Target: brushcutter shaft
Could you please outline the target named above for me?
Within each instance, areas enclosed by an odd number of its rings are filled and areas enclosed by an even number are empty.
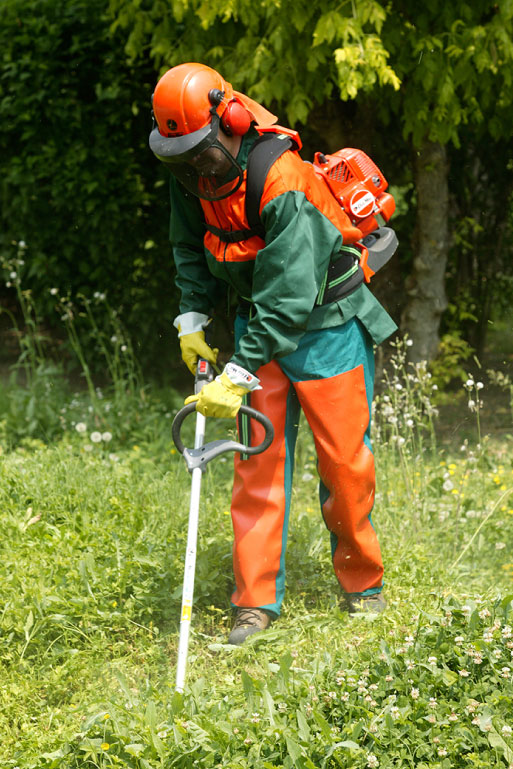
[[[193,602],[198,529],[200,496],[202,473],[202,468],[192,469],[192,473],[187,542],[184,570],[180,627],[179,644],[176,674],[176,691],[182,694],[184,690]],[[213,370],[211,365],[203,359],[199,359],[195,379],[195,392],[199,392],[202,386],[213,379]],[[196,419],[194,449],[200,449],[203,445],[205,436],[206,418],[197,411]]]
[[[184,691],[187,658],[194,589],[199,511],[199,507],[202,472],[201,468],[196,468],[192,473],[188,532],[184,572],[179,644],[176,677],[176,690],[181,693]]]

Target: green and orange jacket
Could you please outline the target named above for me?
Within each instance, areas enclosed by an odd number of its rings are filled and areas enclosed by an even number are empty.
[[[251,302],[252,309],[246,334],[241,339],[231,360],[254,374],[262,364],[295,351],[304,332],[340,325],[357,316],[378,345],[398,328],[366,286],[362,285],[347,297],[327,305],[317,305],[316,301],[330,262],[344,248],[342,232],[347,221],[336,201],[317,178],[311,165],[303,161],[296,152],[286,151],[274,164],[267,175],[260,206],[260,216],[266,232],[265,241],[257,236],[235,243],[225,243],[205,228],[205,221],[223,230],[241,230],[249,227],[245,214],[245,179],[237,191],[223,200],[212,202],[201,200],[188,192],[171,176],[170,187],[171,205],[170,236],[177,273],[175,281],[181,292],[180,314],[193,311],[210,315],[229,285],[243,299]],[[249,150],[259,134],[252,129],[243,139],[237,160],[245,172]]]

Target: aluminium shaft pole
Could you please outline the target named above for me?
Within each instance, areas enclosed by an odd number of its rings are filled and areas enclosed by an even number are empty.
[[[176,692],[183,693],[185,680],[189,638],[192,613],[197,545],[200,495],[202,475],[203,470],[197,466],[192,472],[187,544],[186,551],[183,586],[179,643],[176,677]],[[206,418],[201,414],[197,412],[194,448],[200,448],[204,442]]]

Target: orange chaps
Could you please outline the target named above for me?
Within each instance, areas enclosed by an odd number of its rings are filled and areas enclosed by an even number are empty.
[[[333,564],[336,576],[344,592],[370,595],[382,589],[383,566],[378,540],[370,518],[374,500],[375,481],[374,460],[370,445],[370,409],[374,376],[372,343],[366,331],[356,318],[341,326],[306,333],[294,353],[264,365],[257,373],[263,389],[251,392],[251,406],[266,414],[274,425],[275,437],[271,447],[262,454],[244,459],[236,454],[231,513],[234,531],[233,561],[236,589],[231,599],[235,606],[259,607],[278,615],[284,595],[285,577],[285,557],[295,446],[300,410],[304,413],[313,434],[317,454],[322,515],[331,536]],[[252,444],[263,439],[263,427],[252,421]]]

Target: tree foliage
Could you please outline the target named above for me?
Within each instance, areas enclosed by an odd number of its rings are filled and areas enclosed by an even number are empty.
[[[497,3],[487,0],[447,3],[443,0],[431,0],[414,6],[401,0],[392,0],[382,32],[382,42],[390,56],[391,65],[402,84],[400,92],[389,99],[381,99],[382,103],[401,119],[405,137],[410,136],[416,147],[425,139],[444,144],[450,142],[459,147],[464,126],[486,123],[486,131],[494,140],[509,135],[513,110],[512,84],[513,80],[513,3],[509,0]]]
[[[159,73],[180,62],[198,60],[219,68],[235,86],[278,112],[281,121],[296,126],[316,149],[334,150],[341,134],[377,157],[391,183],[402,183],[405,199],[415,206],[414,157],[428,143],[447,145],[447,156],[463,164],[459,180],[448,176],[452,216],[477,223],[470,238],[458,220],[450,225],[457,235],[448,272],[455,276],[454,262],[463,256],[459,243],[478,243],[477,228],[487,228],[482,218],[473,216],[472,207],[478,204],[461,179],[475,180],[466,147],[492,156],[494,147],[504,155],[504,174],[480,173],[477,187],[485,197],[487,180],[494,185],[486,209],[510,194],[511,178],[509,133],[513,115],[513,0],[459,0],[451,4],[437,0],[412,5],[404,0],[344,0],[336,6],[326,0],[261,0],[67,0],[5,0],[0,7],[0,98],[2,178],[0,182],[0,250],[5,260],[14,241],[25,240],[29,283],[47,319],[53,316],[49,288],[109,292],[111,304],[121,307],[145,350],[171,327],[174,300],[167,233],[168,209],[165,172],[154,160],[147,147],[150,97]],[[463,262],[475,265],[465,289],[495,307],[496,285],[489,277],[486,293],[480,277],[481,265],[487,265],[483,235],[479,261],[467,255]],[[402,251],[397,261],[407,273],[414,263],[408,232],[402,232]],[[499,219],[487,214],[501,232],[501,243],[507,243],[508,216]],[[324,130],[332,116],[333,132]],[[412,214],[403,217],[409,228]],[[333,140],[318,142],[320,134]]]
[[[290,123],[305,123],[313,106],[333,97],[354,98],[360,91],[386,85],[398,89],[399,81],[388,63],[388,56],[379,34],[387,15],[383,7],[377,0],[345,0],[335,10],[329,0],[312,3],[307,0],[266,0],[258,4],[245,0],[183,0],[176,2],[153,0],[143,6],[127,0],[111,0],[110,7],[116,18],[115,28],[122,28],[127,35],[127,53],[134,59],[148,52],[162,69],[186,61],[198,60],[220,69],[235,85],[263,103],[280,105]]]

